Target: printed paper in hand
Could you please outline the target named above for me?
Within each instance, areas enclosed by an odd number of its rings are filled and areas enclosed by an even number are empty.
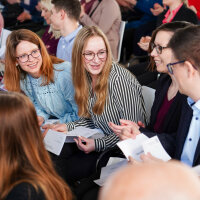
[[[77,136],[82,136],[86,138],[88,138],[98,133],[102,134],[102,136],[104,136],[101,130],[99,129],[92,129],[81,126],[79,127],[78,127],[71,131],[67,133],[66,141],[64,142],[69,143],[75,142],[74,139],[75,138],[79,137]]]
[[[154,137],[147,139],[149,140],[144,141],[142,145],[144,150],[144,153],[147,154],[148,152],[152,154],[152,156],[153,156],[164,161],[169,161],[171,158],[167,153],[160,142],[157,136],[154,136]]]
[[[122,151],[127,159],[128,159],[129,156],[133,157],[135,160],[139,161],[141,160],[140,157],[141,154],[145,154],[144,153],[142,146],[142,143],[148,139],[148,137],[143,134],[138,134],[140,135],[137,135],[136,139],[132,140],[134,139],[129,139],[121,141],[117,143],[118,146]]]

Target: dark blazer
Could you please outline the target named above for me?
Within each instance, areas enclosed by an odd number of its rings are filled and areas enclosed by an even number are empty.
[[[193,110],[191,108],[188,104],[185,104],[183,107],[183,108],[182,112],[179,126],[176,137],[176,145],[174,158],[180,160],[186,138],[188,134],[193,114]],[[199,139],[195,153],[193,164],[193,166],[199,165],[200,163],[200,141]]]
[[[161,74],[159,78],[155,95],[155,99],[151,110],[150,124],[145,129],[140,127],[140,131],[149,137],[154,137],[152,136],[158,135],[161,139],[161,143],[171,156],[173,156],[175,145],[175,139],[178,127],[179,127],[179,123],[181,115],[181,112],[183,104],[187,104],[187,96],[183,95],[178,92],[173,101],[170,107],[168,112],[165,117],[164,121],[162,125],[162,132],[160,133],[155,133],[154,130],[154,125],[155,125],[158,113],[166,95],[169,87],[171,83],[171,79],[169,75],[165,74]]]
[[[194,24],[198,24],[198,21],[197,16],[192,10],[188,8],[183,4],[183,5],[179,10],[175,16],[172,21],[174,22],[175,21],[185,21],[190,22]],[[168,10],[164,10],[157,18],[157,27],[161,25],[164,18],[165,18],[165,14],[166,14]]]

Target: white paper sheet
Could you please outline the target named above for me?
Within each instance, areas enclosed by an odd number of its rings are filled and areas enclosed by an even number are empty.
[[[144,141],[142,145],[144,150],[144,153],[147,154],[148,152],[152,154],[155,157],[164,161],[169,161],[171,158],[165,150],[159,140],[157,136],[154,136],[154,137],[147,139],[149,140]]]
[[[141,154],[144,154],[143,147],[142,148],[142,143],[148,139],[148,137],[143,134],[138,134],[140,135],[137,135],[136,139],[132,140],[134,139],[129,139],[118,142],[117,144],[124,154],[127,159],[128,159],[129,156],[133,157],[135,160],[139,161],[141,160],[140,157]]]
[[[125,158],[114,157],[110,157],[108,162],[106,166],[107,166],[117,163],[121,161],[126,160]]]
[[[44,140],[45,147],[48,151],[57,155],[60,155],[60,153],[62,149],[66,139],[66,134],[61,132],[57,132],[50,129],[47,133],[46,136],[45,135],[43,142]]]
[[[101,171],[100,179],[94,180],[94,181],[97,185],[102,186],[104,185],[106,180],[107,180],[109,176],[118,170],[122,167],[126,165],[127,163],[127,159],[126,161],[125,159],[121,161],[114,164],[110,165],[107,166],[102,168]]]
[[[67,133],[66,141],[64,142],[69,143],[75,142],[74,139],[75,138],[79,137],[77,136],[82,136],[86,138],[88,138],[98,133],[102,134],[102,136],[104,136],[101,130],[99,129],[92,129],[81,126],[79,127],[78,127],[71,131]]]

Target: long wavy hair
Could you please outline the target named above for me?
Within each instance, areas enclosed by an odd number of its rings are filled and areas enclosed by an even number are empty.
[[[65,183],[57,174],[54,169],[49,156],[44,146],[40,129],[38,125],[37,116],[34,107],[28,98],[22,94],[13,92],[4,93],[0,92],[0,122],[1,126],[0,143],[0,199],[4,199],[12,188],[18,184],[25,182],[31,184],[38,192],[42,191],[46,200],[72,200],[72,195],[70,189]]]
[[[148,50],[149,54],[153,51],[152,46],[152,45],[155,41],[155,40],[157,33],[161,31],[174,33],[179,29],[184,28],[188,26],[191,26],[192,24],[188,22],[182,21],[178,21],[174,22],[168,23],[163,24],[157,28],[157,29],[153,31],[151,39],[149,44],[149,48]],[[153,58],[151,56],[150,58],[150,62],[149,69],[152,71],[156,71],[156,66]]]
[[[105,35],[98,27],[92,26],[91,27],[85,26],[80,30],[75,39],[73,48],[72,53],[72,74],[73,82],[75,89],[75,99],[79,109],[78,114],[83,117],[89,117],[90,115],[88,109],[89,88],[89,84],[91,84],[91,82],[88,77],[91,76],[87,72],[84,66],[84,62],[83,51],[86,44],[89,39],[96,36],[101,37],[104,41],[106,47],[107,53],[107,58],[104,66],[102,72],[98,75],[98,79],[94,89],[94,93],[96,94],[97,99],[94,106],[93,107],[93,112],[98,115],[102,114],[107,99],[108,87],[108,80],[110,72],[112,65],[112,55],[108,40],[107,39]]]
[[[18,45],[21,41],[27,41],[37,45],[40,50],[42,59],[43,59],[41,68],[40,69],[41,75],[43,78],[43,84],[41,85],[46,85],[50,83],[50,82],[54,82],[54,78],[53,65],[55,63],[60,63],[64,61],[62,60],[57,58],[49,55],[45,46],[41,39],[40,39],[38,35],[31,31],[26,29],[19,29],[21,30],[16,30],[14,31],[8,36],[6,46],[5,61],[5,65],[4,82],[6,89],[10,91],[20,91],[20,79],[23,79],[26,75],[27,73],[21,69],[20,65],[17,65],[16,54],[16,49]]]

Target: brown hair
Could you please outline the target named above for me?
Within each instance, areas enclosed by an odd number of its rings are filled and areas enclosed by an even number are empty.
[[[103,112],[105,103],[106,103],[106,99],[108,91],[108,80],[112,64],[112,55],[110,47],[107,39],[103,32],[97,27],[93,26],[91,27],[85,26],[80,30],[75,39],[72,54],[72,72],[73,82],[75,89],[75,99],[79,109],[79,113],[78,111],[79,116],[89,117],[88,107],[89,89],[90,80],[88,78],[89,74],[86,70],[84,66],[83,55],[83,50],[85,45],[90,38],[96,36],[101,37],[104,41],[106,47],[107,53],[107,58],[105,64],[101,73],[99,74],[97,83],[96,84],[94,91],[97,97],[97,100],[93,108],[94,113],[99,115]]]
[[[74,19],[77,21],[79,21],[81,10],[81,5],[79,0],[52,0],[51,3],[54,4],[56,10],[59,11],[62,9],[64,10],[69,18]]]
[[[180,61],[185,60],[183,61],[188,61],[192,63],[192,65],[199,69],[200,69],[200,26],[196,25],[192,25],[192,26],[179,30],[174,34],[169,43],[169,46],[172,50],[174,54],[175,58],[176,58]]]
[[[18,184],[24,182],[31,184],[37,191],[42,191],[46,200],[71,200],[72,196],[70,189],[60,177],[56,174],[49,156],[44,146],[34,107],[27,97],[19,93],[6,93],[0,92],[0,122],[1,126],[0,143],[0,182],[0,199],[4,199],[12,188]]]
[[[157,29],[153,31],[150,43],[149,42],[149,47],[148,52],[150,53],[154,50],[151,47],[155,40],[157,33],[161,31],[169,32],[173,32],[172,33],[176,32],[176,30],[187,27],[188,26],[192,25],[191,23],[183,21],[178,21],[174,22],[168,23],[163,24],[157,28]],[[151,56],[150,61],[149,69],[152,71],[155,71],[156,69],[155,63],[153,58]]]
[[[29,30],[25,29],[22,29],[14,31],[8,36],[6,46],[5,61],[5,65],[4,82],[6,89],[10,91],[20,91],[20,79],[24,78],[26,74],[26,72],[21,69],[19,65],[16,66],[16,48],[18,44],[22,41],[27,41],[37,45],[40,50],[43,61],[40,70],[43,77],[43,86],[55,81],[54,80],[53,63],[60,63],[64,61],[62,60],[57,58],[49,55],[46,48],[44,44],[37,34],[36,34]]]

